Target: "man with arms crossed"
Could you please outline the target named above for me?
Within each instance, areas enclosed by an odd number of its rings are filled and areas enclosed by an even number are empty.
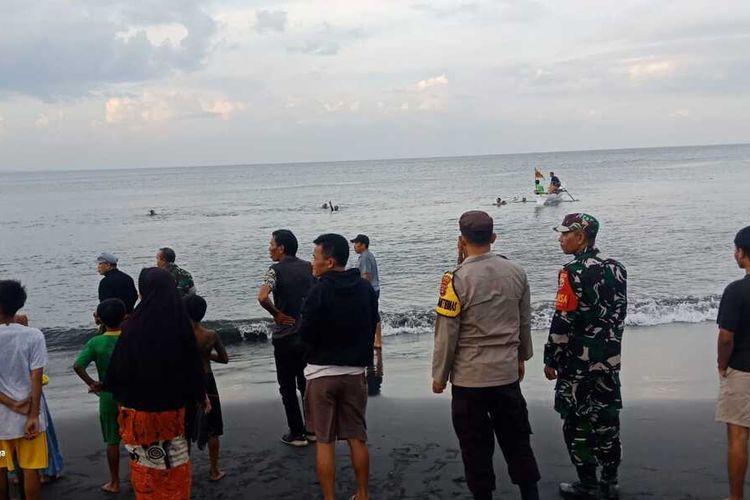
[[[458,267],[453,273],[446,273],[442,280],[436,320],[432,375],[434,393],[443,393],[449,378],[452,384],[452,413],[453,425],[459,441],[468,487],[476,500],[491,500],[496,486],[493,466],[494,442],[495,436],[507,462],[510,479],[519,487],[522,500],[539,500],[537,485],[540,475],[530,443],[531,432],[526,403],[520,388],[526,361],[532,357],[533,351],[530,330],[530,293],[526,274],[520,266],[501,256],[492,254],[491,247],[495,240],[492,218],[486,212],[470,211],[463,214],[459,220]]]
[[[734,257],[739,267],[745,270],[745,276],[727,286],[722,296],[717,321],[719,327],[718,348],[718,369],[720,377],[720,391],[716,413],[716,421],[726,422],[728,442],[728,468],[730,488],[730,500],[742,500],[744,483],[748,460],[747,442],[750,425],[750,225],[739,231],[734,240],[735,248]]]

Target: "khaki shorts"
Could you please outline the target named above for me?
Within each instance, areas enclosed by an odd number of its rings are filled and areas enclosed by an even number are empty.
[[[367,442],[366,423],[365,417],[367,400],[367,387],[365,374],[355,375],[328,376],[307,380],[305,396],[305,406],[307,418],[307,427],[315,433],[317,441],[323,443],[331,443],[340,440],[356,439]]]
[[[716,409],[716,420],[722,422],[728,423],[744,427],[750,428],[750,372],[746,372],[728,368],[726,377],[721,377],[719,396]]]
[[[8,440],[0,440],[0,469],[7,469],[11,471],[15,470],[14,457],[19,467],[23,470],[46,469],[48,465],[48,452],[46,436],[46,432],[41,432],[34,439],[30,440],[23,438]]]

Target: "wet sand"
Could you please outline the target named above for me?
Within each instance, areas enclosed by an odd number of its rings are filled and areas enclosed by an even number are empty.
[[[622,499],[718,499],[726,496],[724,427],[713,420],[713,399],[718,385],[714,369],[714,325],[702,324],[630,329],[626,333],[623,371],[625,406],[622,415],[623,464],[621,470]],[[414,356],[429,350],[430,338],[389,340],[384,395],[369,400],[368,411],[371,457],[372,499],[469,499],[457,441],[450,422],[450,396],[429,393],[429,356]],[[218,388],[225,381],[227,396],[224,406],[225,434],[222,440],[221,466],[229,475],[219,483],[209,483],[206,451],[195,453],[193,499],[320,499],[314,464],[314,448],[292,449],[278,442],[284,430],[283,410],[273,385],[266,380],[237,388],[235,372],[222,370]],[[84,499],[103,498],[97,488],[106,481],[106,464],[95,412],[87,411],[76,416],[66,413],[55,418],[66,461],[65,479],[44,488],[45,498]],[[542,499],[557,499],[557,483],[575,476],[562,441],[561,421],[551,408],[552,387],[540,374],[542,333],[535,335],[538,356],[529,365],[523,387],[527,396],[534,435],[532,442],[542,474],[540,489]],[[338,498],[348,498],[353,492],[354,481],[345,444],[338,446]],[[520,498],[505,473],[505,463],[498,449],[496,456],[498,483],[496,498]],[[127,460],[122,456],[123,491],[118,498],[133,498],[127,479]]]

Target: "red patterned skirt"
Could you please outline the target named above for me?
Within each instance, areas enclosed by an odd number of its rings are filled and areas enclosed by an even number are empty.
[[[122,407],[118,416],[118,422],[123,443],[130,455],[131,481],[137,500],[186,500],[190,499],[191,483],[191,465],[188,449],[188,443],[185,436],[185,409],[156,412],[145,412]]]

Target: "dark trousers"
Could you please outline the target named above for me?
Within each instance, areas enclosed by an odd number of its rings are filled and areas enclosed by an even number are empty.
[[[274,355],[279,389],[282,399],[290,432],[295,436],[301,435],[305,429],[301,408],[297,395],[297,389],[304,401],[306,382],[304,375],[305,361],[305,354],[301,345],[294,339],[285,338],[278,340],[274,340]]]
[[[508,466],[508,472],[513,484],[536,483],[540,478],[538,467],[530,443],[531,428],[529,423],[527,407],[518,382],[509,385],[481,388],[470,388],[452,385],[452,416],[454,429],[459,440],[468,488],[476,499],[491,498],[495,487],[495,476],[493,466],[494,442],[496,438]]]

